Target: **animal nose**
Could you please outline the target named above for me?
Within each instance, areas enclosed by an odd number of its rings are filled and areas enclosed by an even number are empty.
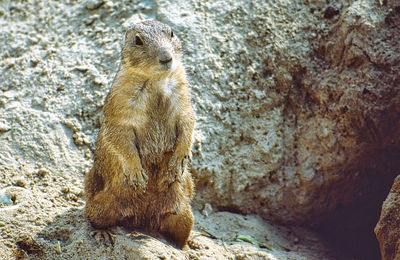
[[[162,50],[160,53],[159,58],[159,62],[164,65],[170,63],[172,61],[172,57],[171,53],[167,50]]]
[[[172,60],[172,58],[171,58],[164,60],[160,60],[159,62],[164,65],[170,63]]]

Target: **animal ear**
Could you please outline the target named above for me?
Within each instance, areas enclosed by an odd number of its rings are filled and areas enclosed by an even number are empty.
[[[125,40],[129,40],[127,39],[131,38],[132,32],[133,34],[132,29],[128,29],[125,34]]]
[[[126,31],[125,38],[125,44],[130,45],[128,46],[134,47],[136,44],[135,40],[136,32],[131,28]]]

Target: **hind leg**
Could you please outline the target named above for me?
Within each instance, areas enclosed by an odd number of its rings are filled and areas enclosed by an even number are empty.
[[[98,241],[102,241],[109,245],[109,243],[113,244],[113,235],[106,229],[117,224],[120,219],[120,210],[112,195],[108,192],[107,194],[105,191],[101,191],[86,201],[85,212],[87,217],[92,225],[96,230],[91,235]]]
[[[121,214],[121,210],[113,195],[109,191],[107,192],[103,190],[99,192],[92,197],[87,199],[85,208],[85,212],[87,217],[91,223],[95,228],[106,228],[114,225],[120,220]]]
[[[189,204],[185,209],[177,213],[176,215],[172,214],[166,214],[161,221],[160,232],[169,239],[173,241],[176,245],[183,250],[188,250],[187,242],[194,222],[194,217]]]

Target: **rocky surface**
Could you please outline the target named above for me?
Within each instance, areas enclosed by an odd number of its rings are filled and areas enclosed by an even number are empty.
[[[97,244],[90,234],[92,230],[85,218],[82,209],[84,205],[82,186],[84,175],[92,165],[92,153],[101,115],[101,107],[119,63],[119,53],[125,29],[136,21],[157,18],[165,22],[176,15],[166,10],[174,6],[166,2],[140,1],[32,1],[0,1],[0,71],[0,241],[0,258],[17,258],[48,259],[69,258],[74,259],[107,257],[132,259],[136,256],[145,258],[200,259],[244,258],[255,257],[269,259],[331,259],[331,254],[315,233],[301,228],[288,228],[272,225],[257,217],[239,215],[226,212],[212,212],[210,204],[203,212],[207,217],[195,210],[196,222],[190,241],[191,250],[183,252],[173,247],[160,238],[152,238],[142,234],[129,234],[127,230],[114,229],[115,243],[113,247]],[[197,48],[198,40],[194,41],[189,36],[196,35],[197,39],[205,39],[208,26],[203,23],[201,31],[195,32],[191,25],[206,22],[193,16],[185,16],[182,9],[181,23],[176,22],[171,24],[184,43],[188,68],[193,84],[194,102],[198,111],[202,105],[214,105],[214,98],[207,99],[208,84],[203,91],[196,74],[204,73],[203,78],[215,83],[210,74],[220,75],[205,67],[211,52]],[[203,146],[201,140],[210,140],[206,133],[201,133],[206,124],[218,129],[214,121],[208,122],[205,113],[199,112],[199,126],[196,136],[198,157]],[[237,236],[253,236],[253,244],[237,240]],[[196,208],[202,208],[204,204],[197,200]],[[215,163],[209,162],[210,168],[214,168]],[[211,150],[219,147],[214,145]]]
[[[366,190],[360,185],[365,180],[373,181],[367,169],[378,163],[373,159],[375,153],[399,148],[399,110],[400,106],[398,73],[399,45],[394,35],[399,25],[396,11],[378,7],[374,1],[352,1],[348,3],[333,3],[329,6],[317,1],[312,5],[299,2],[272,1],[268,3],[252,3],[248,6],[225,4],[203,5],[204,10],[212,10],[204,19],[211,28],[203,34],[208,40],[191,41],[210,53],[202,58],[212,58],[211,62],[204,62],[211,71],[195,73],[194,98],[210,101],[208,107],[201,103],[198,107],[198,129],[203,139],[196,138],[199,155],[194,163],[199,180],[198,188],[204,200],[213,202],[217,206],[246,213],[251,212],[286,223],[315,223],[334,210],[338,204],[348,204]],[[190,25],[189,36],[192,40],[199,36],[190,34],[191,30],[198,27]],[[214,71],[221,71],[220,75],[214,75]],[[251,13],[252,19],[248,19],[247,13]],[[395,173],[388,173],[392,179]],[[230,17],[232,24],[226,22]]]
[[[198,211],[210,202],[215,209],[247,214],[257,214],[264,218],[288,224],[320,225],[339,208],[351,207],[360,201],[371,211],[371,197],[378,206],[380,197],[398,172],[400,99],[398,74],[400,53],[397,35],[400,27],[400,13],[395,1],[360,0],[356,1],[290,1],[284,0],[262,1],[170,1],[166,0],[128,1],[105,1],[101,0],[79,1],[14,1],[0,0],[0,188],[15,186],[28,190],[23,197],[28,202],[16,208],[9,205],[1,209],[0,227],[2,238],[7,240],[8,247],[0,246],[0,253],[8,256],[12,247],[34,255],[39,251],[52,258],[51,253],[59,240],[65,255],[74,258],[78,246],[88,242],[87,254],[94,250],[81,209],[83,205],[82,182],[92,163],[92,152],[101,117],[101,108],[119,63],[119,54],[125,29],[135,22],[144,19],[157,19],[172,26],[184,45],[185,61],[192,87],[192,97],[197,116],[196,132],[194,137],[192,170],[196,178],[198,194],[193,207]],[[300,237],[300,246],[290,246],[290,250],[307,259],[321,259],[329,256],[317,238],[312,245],[302,243],[305,232]],[[168,246],[165,257],[207,256],[206,242],[186,255]],[[126,246],[125,233],[117,236],[121,251]],[[271,254],[263,249],[252,248],[243,252],[259,254]],[[221,257],[239,257],[231,246]],[[274,257],[292,257],[283,246]],[[225,244],[219,240],[219,245],[213,244],[212,252],[222,252]],[[62,227],[52,235],[44,235],[54,222],[53,228]],[[102,247],[96,249],[98,253],[118,254]],[[208,221],[200,217],[196,229]],[[227,212],[220,222],[229,222]],[[70,231],[76,221],[80,229]],[[32,239],[24,234],[34,234]]]
[[[375,228],[375,233],[377,238],[379,242],[381,254],[383,260],[389,260],[400,259],[400,204],[400,176],[396,178],[392,188],[382,207],[382,210],[380,218]]]

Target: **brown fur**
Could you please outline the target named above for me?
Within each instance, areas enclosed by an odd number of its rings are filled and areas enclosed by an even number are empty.
[[[134,26],[127,31],[123,48],[121,65],[104,104],[104,113],[105,119],[101,126],[97,141],[94,165],[85,179],[86,215],[94,227],[103,229],[119,224],[133,228],[144,228],[150,231],[159,232],[172,240],[181,248],[187,248],[187,242],[193,223],[193,216],[189,204],[194,192],[192,177],[186,166],[191,157],[191,145],[194,122],[194,116],[190,100],[190,93],[184,69],[181,63],[181,47],[179,39],[171,34],[171,30],[167,25],[154,21],[145,21]],[[144,44],[137,44],[137,35]],[[165,62],[171,58],[171,62]]]

